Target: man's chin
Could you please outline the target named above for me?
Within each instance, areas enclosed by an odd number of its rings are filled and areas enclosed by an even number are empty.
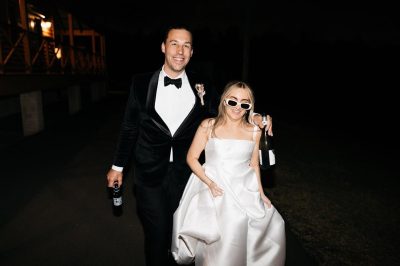
[[[174,72],[179,73],[180,73],[185,69],[186,65],[185,66],[175,67],[173,69]]]

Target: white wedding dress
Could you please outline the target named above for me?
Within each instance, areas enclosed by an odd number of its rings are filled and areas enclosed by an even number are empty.
[[[223,196],[213,197],[209,189],[196,175],[192,174],[187,184],[178,208],[174,215],[172,243],[171,251],[176,261],[180,264],[188,264],[195,260],[196,266],[281,266],[285,264],[286,244],[284,220],[274,207],[268,208],[263,202],[259,193],[256,173],[249,165],[255,142],[247,140],[209,138],[205,148],[206,163],[203,165],[206,175],[210,178],[224,190]]]

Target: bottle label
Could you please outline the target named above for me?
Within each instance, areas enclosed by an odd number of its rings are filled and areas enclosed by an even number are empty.
[[[270,165],[274,165],[275,163],[275,155],[273,150],[269,150],[269,159]]]
[[[113,200],[114,206],[118,206],[122,205],[122,197],[117,197],[119,198],[113,198]]]

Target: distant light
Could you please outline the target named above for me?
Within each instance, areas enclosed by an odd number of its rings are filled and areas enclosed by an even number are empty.
[[[62,51],[60,47],[55,47],[55,54],[57,58],[57,59],[61,59],[62,55]]]
[[[50,29],[52,25],[53,24],[49,21],[42,21],[41,24],[42,30],[43,30],[45,31]]]
[[[43,36],[52,38],[54,37],[53,34],[52,22],[50,21],[43,21],[45,20],[41,21],[42,34]]]

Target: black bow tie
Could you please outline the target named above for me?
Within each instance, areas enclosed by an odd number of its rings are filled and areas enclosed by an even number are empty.
[[[165,76],[164,79],[164,86],[167,86],[171,84],[175,85],[178,89],[182,86],[182,79],[180,78],[176,79],[172,79],[167,76]]]

